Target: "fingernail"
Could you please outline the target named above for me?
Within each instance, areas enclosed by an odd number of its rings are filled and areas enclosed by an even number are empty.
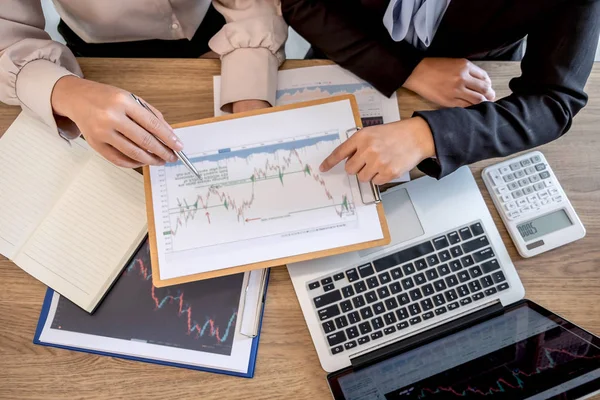
[[[320,172],[325,172],[325,167],[322,163],[319,167]]]
[[[177,157],[175,154],[172,154],[169,158],[171,162],[173,162],[177,161],[178,158]]]
[[[176,150],[180,151],[181,150],[184,148],[183,143],[180,141],[176,139],[174,140],[176,140],[174,145]]]

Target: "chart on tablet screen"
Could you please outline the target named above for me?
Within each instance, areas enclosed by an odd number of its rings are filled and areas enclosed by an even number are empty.
[[[163,234],[167,253],[175,252],[285,233],[289,234],[315,228],[315,220],[323,227],[356,220],[355,203],[351,190],[350,177],[344,174],[322,174],[319,170],[319,165],[340,143],[339,131],[329,131],[287,138],[270,142],[249,144],[235,148],[217,149],[199,154],[187,154],[201,175],[203,180],[193,179],[185,167],[180,163],[167,164],[160,174],[162,193],[160,198],[163,220]]]

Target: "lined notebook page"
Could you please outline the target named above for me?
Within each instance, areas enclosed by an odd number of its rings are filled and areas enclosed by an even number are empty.
[[[71,146],[54,132],[37,120],[22,112],[12,125],[0,139],[0,253],[9,258],[14,258],[19,249],[56,202],[91,155],[84,142],[78,141]]]
[[[15,260],[16,264],[84,309],[91,311],[100,300],[144,237],[147,231],[143,179],[141,175],[131,170],[118,168],[94,154],[26,244]]]

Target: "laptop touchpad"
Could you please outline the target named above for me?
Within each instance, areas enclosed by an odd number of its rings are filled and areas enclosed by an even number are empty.
[[[382,201],[391,237],[391,242],[389,246],[396,245],[414,238],[423,235],[424,231],[408,193],[407,189],[398,189],[382,193]],[[363,257],[382,250],[382,246],[364,250],[358,252],[359,256]]]

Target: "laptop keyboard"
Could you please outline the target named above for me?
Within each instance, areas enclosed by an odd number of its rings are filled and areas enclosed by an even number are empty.
[[[474,303],[483,302],[488,297],[510,288],[481,222],[474,222],[360,266],[342,270],[307,283],[307,287],[332,354],[338,354],[415,325],[423,324],[432,318]]]

